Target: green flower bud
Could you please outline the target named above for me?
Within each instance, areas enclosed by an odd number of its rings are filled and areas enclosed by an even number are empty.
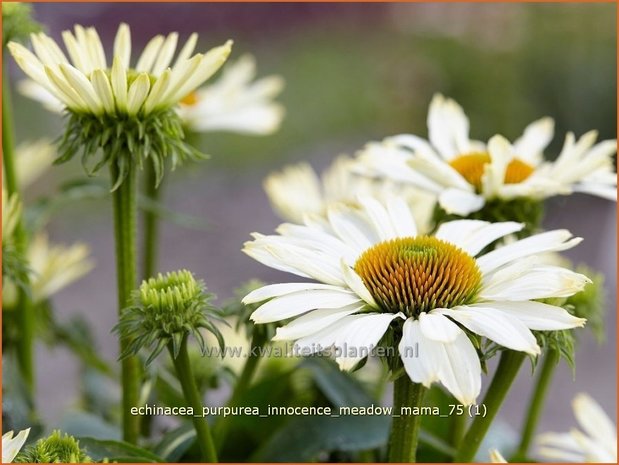
[[[63,434],[59,431],[54,431],[49,437],[38,440],[35,444],[29,446],[19,453],[14,462],[19,463],[93,463],[93,460],[88,456],[84,450],[79,447],[79,442],[73,437],[67,434]]]
[[[206,353],[206,344],[200,329],[205,328],[217,337],[220,347],[225,346],[220,331],[209,319],[220,319],[222,313],[208,303],[213,295],[207,294],[204,283],[195,279],[192,273],[186,270],[165,273],[143,281],[139,289],[133,292],[132,305],[122,311],[119,324],[113,330],[129,342],[120,359],[136,354],[143,348],[150,348],[151,352],[145,364],[149,365],[168,344],[172,344],[173,357],[177,357],[184,337],[191,333],[198,341],[202,355]]]
[[[39,32],[42,28],[40,24],[32,19],[31,15],[32,11],[31,5],[26,3],[10,2],[3,2],[2,9],[2,33],[3,47],[10,41],[15,40],[20,41],[26,39],[30,33]]]

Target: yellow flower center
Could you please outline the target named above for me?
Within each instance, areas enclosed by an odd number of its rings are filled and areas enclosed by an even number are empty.
[[[482,275],[473,257],[454,245],[431,236],[420,236],[413,238],[399,238],[382,242],[365,251],[355,263],[354,268],[376,301],[385,311],[394,312],[401,311],[410,316],[436,308],[449,308],[471,302],[480,288]]]
[[[450,166],[460,173],[466,180],[478,190],[481,190],[481,182],[484,172],[485,166],[491,162],[489,154],[484,152],[477,152],[460,156],[455,158],[449,162]],[[509,163],[506,170],[504,182],[507,184],[514,184],[522,182],[528,178],[534,171],[534,167],[514,157]]]
[[[184,97],[180,102],[183,105],[191,106],[195,105],[198,101],[198,97],[196,92],[194,91]]]

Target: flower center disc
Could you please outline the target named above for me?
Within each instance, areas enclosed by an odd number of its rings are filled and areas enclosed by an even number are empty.
[[[431,236],[421,236],[413,238],[399,238],[379,243],[364,252],[356,262],[354,268],[376,301],[385,311],[394,312],[401,311],[410,316],[436,308],[447,308],[468,303],[474,298],[481,284],[482,276],[474,258],[456,246]]]
[[[455,158],[449,162],[450,166],[460,173],[471,185],[475,186],[477,190],[481,190],[482,177],[484,173],[485,166],[492,161],[488,153],[479,152],[463,155]],[[534,168],[528,164],[518,159],[514,158],[510,162],[507,167],[504,180],[505,184],[516,184],[524,181],[534,172]]]

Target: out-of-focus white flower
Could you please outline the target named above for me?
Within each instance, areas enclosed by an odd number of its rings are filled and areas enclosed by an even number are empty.
[[[462,108],[454,101],[439,94],[433,98],[428,115],[429,142],[410,133],[390,137],[381,142],[370,143],[359,153],[358,171],[369,176],[383,176],[397,181],[410,183],[437,195],[439,204],[446,212],[465,216],[482,209],[487,200],[498,198],[508,200],[522,197],[539,199],[574,192],[585,192],[611,199],[616,199],[616,175],[614,171],[613,156],[616,151],[616,140],[609,140],[594,144],[598,133],[591,131],[577,141],[572,133],[568,134],[562,151],[555,163],[544,161],[543,152],[553,137],[555,123],[548,117],[529,124],[521,137],[512,144],[500,135],[493,136],[487,144],[469,138],[469,122]]]
[[[13,431],[9,431],[2,436],[2,463],[12,463],[15,458],[23,446],[30,432],[30,428],[28,428],[19,432],[14,438],[13,435]]]
[[[280,94],[284,86],[284,80],[279,76],[272,75],[254,81],[256,74],[256,60],[250,55],[244,55],[235,62],[225,67],[220,78],[214,82],[191,93],[180,102],[178,113],[185,124],[191,129],[197,132],[220,131],[262,135],[275,132],[279,127],[284,115],[284,107],[273,100]]]
[[[21,215],[22,205],[17,194],[9,195],[5,189],[2,189],[2,240],[3,244],[12,237]]]
[[[382,200],[394,195],[402,196],[411,207],[420,231],[426,231],[430,229],[431,216],[435,205],[435,200],[433,195],[412,186],[387,180],[369,178],[355,173],[355,161],[346,155],[341,155],[323,172],[320,178],[308,163],[303,162],[287,166],[280,171],[271,174],[264,180],[264,188],[274,211],[284,220],[302,224],[305,215],[326,215],[329,206],[341,203],[352,205],[356,204],[358,195],[370,195]]]
[[[602,409],[599,404],[586,394],[582,393],[576,396],[572,403],[573,411],[582,431],[575,428],[567,433],[546,433],[539,436],[537,441],[539,456],[555,461],[602,463],[617,463],[617,429],[608,416]]]
[[[475,220],[462,220],[443,223],[433,235],[419,234],[409,207],[402,198],[393,197],[384,204],[373,198],[360,196],[356,206],[336,205],[329,207],[326,217],[320,221],[308,219],[305,225],[282,224],[275,235],[253,234],[254,240],[246,243],[243,251],[264,265],[315,281],[272,284],[252,291],[242,300],[246,304],[264,302],[250,317],[257,324],[293,320],[277,329],[275,340],[295,341],[295,347],[302,355],[335,348],[336,360],[342,370],[351,370],[375,347],[393,323],[401,328],[399,351],[406,372],[412,381],[429,386],[438,380],[464,405],[475,402],[481,387],[481,365],[473,344],[458,324],[509,349],[536,355],[541,351],[531,330],[558,330],[584,326],[585,320],[571,315],[561,307],[540,303],[537,299],[572,295],[582,290],[589,278],[564,268],[537,264],[535,254],[570,249],[581,241],[564,229],[534,235],[487,253],[482,252],[490,243],[523,229],[523,224],[512,222],[492,223]],[[418,358],[414,348],[418,345],[423,356]]]
[[[76,25],[74,32],[64,30],[62,37],[68,53],[68,58],[55,41],[44,33],[30,34],[34,53],[18,43],[10,42],[7,47],[22,70],[71,112],[98,115],[147,115],[158,110],[172,107],[211,77],[226,60],[231,50],[231,41],[204,54],[193,54],[198,34],[192,34],[178,54],[176,61],[172,64],[177,47],[178,34],[158,35],[151,39],[133,67],[130,65],[132,48],[129,25],[121,24],[116,35],[111,63],[107,61],[97,30]],[[40,92],[28,84],[26,90],[30,96],[41,96]],[[43,98],[47,107],[58,107],[47,98]]]
[[[500,452],[496,449],[490,449],[489,454],[491,462],[492,463],[508,463],[507,461]]]
[[[70,246],[54,245],[50,244],[47,235],[43,233],[39,233],[34,237],[29,246],[27,257],[29,266],[32,272],[31,277],[31,285],[34,302],[46,299],[52,295],[85,275],[93,268],[94,264],[89,256],[90,252],[89,248],[86,244],[77,243]]]
[[[42,139],[34,142],[30,142],[19,145],[16,149],[16,155],[15,159],[17,176],[20,187],[24,188],[30,185],[48,169],[52,166],[55,155],[55,151],[54,147],[50,141],[46,139]]]

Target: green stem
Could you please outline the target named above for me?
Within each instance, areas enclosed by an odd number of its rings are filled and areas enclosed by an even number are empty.
[[[142,248],[142,275],[143,279],[147,279],[155,275],[157,271],[159,232],[159,217],[153,209],[145,209],[143,215],[143,224],[144,230]],[[144,191],[145,196],[154,203],[158,203],[161,197],[165,180],[165,176],[161,181],[160,185],[156,187],[156,176],[155,171],[151,163],[147,163],[145,168]]]
[[[389,440],[388,461],[392,463],[403,463],[401,462],[414,463],[416,460],[416,455],[421,419],[421,415],[415,415],[410,412],[406,412],[404,408],[409,408],[420,407],[422,402],[425,389],[421,384],[413,383],[405,373],[394,382],[393,406],[395,415],[393,419]]]
[[[217,463],[217,456],[215,447],[206,418],[201,417],[203,410],[203,406],[201,397],[194,381],[187,346],[187,337],[185,336],[181,344],[178,355],[175,359],[172,344],[169,345],[169,349],[179,381],[180,381],[185,399],[193,409],[194,415],[192,419],[196,432],[198,444],[201,452],[201,458],[204,463]]]
[[[509,350],[505,350],[502,354],[499,364],[486,394],[482,403],[484,407],[485,415],[476,416],[471,426],[462,441],[453,462],[471,462],[474,458],[477,451],[490,426],[499,410],[525,358],[525,353]]]
[[[465,433],[466,429],[467,417],[463,414],[461,415],[453,415],[451,420],[450,435],[451,444],[455,449],[459,446]]]
[[[250,352],[240,375],[235,385],[232,393],[228,402],[228,406],[236,406],[240,402],[250,385],[256,370],[259,362],[262,358],[261,349],[266,344],[267,340],[265,332],[261,329],[254,327],[252,334],[252,341],[250,347]],[[217,445],[219,449],[223,446],[229,425],[229,417],[220,417],[215,429],[215,437]]]
[[[560,359],[560,354],[558,350],[549,349],[547,352],[537,379],[535,388],[531,399],[529,405],[524,425],[521,434],[521,439],[517,450],[516,455],[522,459],[527,457],[530,445],[537,426],[547,393],[555,371]]]
[[[35,373],[34,366],[35,309],[27,292],[23,287],[19,285],[17,300],[17,312],[19,331],[17,354],[18,364],[26,386],[31,401],[34,402]],[[20,191],[15,164],[14,133],[12,116],[11,95],[7,63],[4,63],[3,75],[2,102],[2,144],[5,187],[9,195],[15,194],[20,195]],[[15,250],[21,257],[25,257],[27,249],[27,236],[21,216],[14,232]],[[21,276],[22,281],[28,283],[29,275]]]
[[[116,252],[118,306],[118,315],[129,303],[131,293],[136,287],[136,261],[137,199],[137,172],[134,166],[130,166],[126,178],[122,183],[113,193],[114,220]],[[122,369],[123,437],[125,441],[136,444],[139,438],[140,424],[139,416],[131,414],[131,408],[137,406],[139,402],[140,380],[140,366],[137,357],[128,357],[122,360]],[[110,171],[112,182],[116,180],[119,173],[118,167],[112,162]],[[128,340],[121,338],[120,343],[120,353],[124,353]]]

